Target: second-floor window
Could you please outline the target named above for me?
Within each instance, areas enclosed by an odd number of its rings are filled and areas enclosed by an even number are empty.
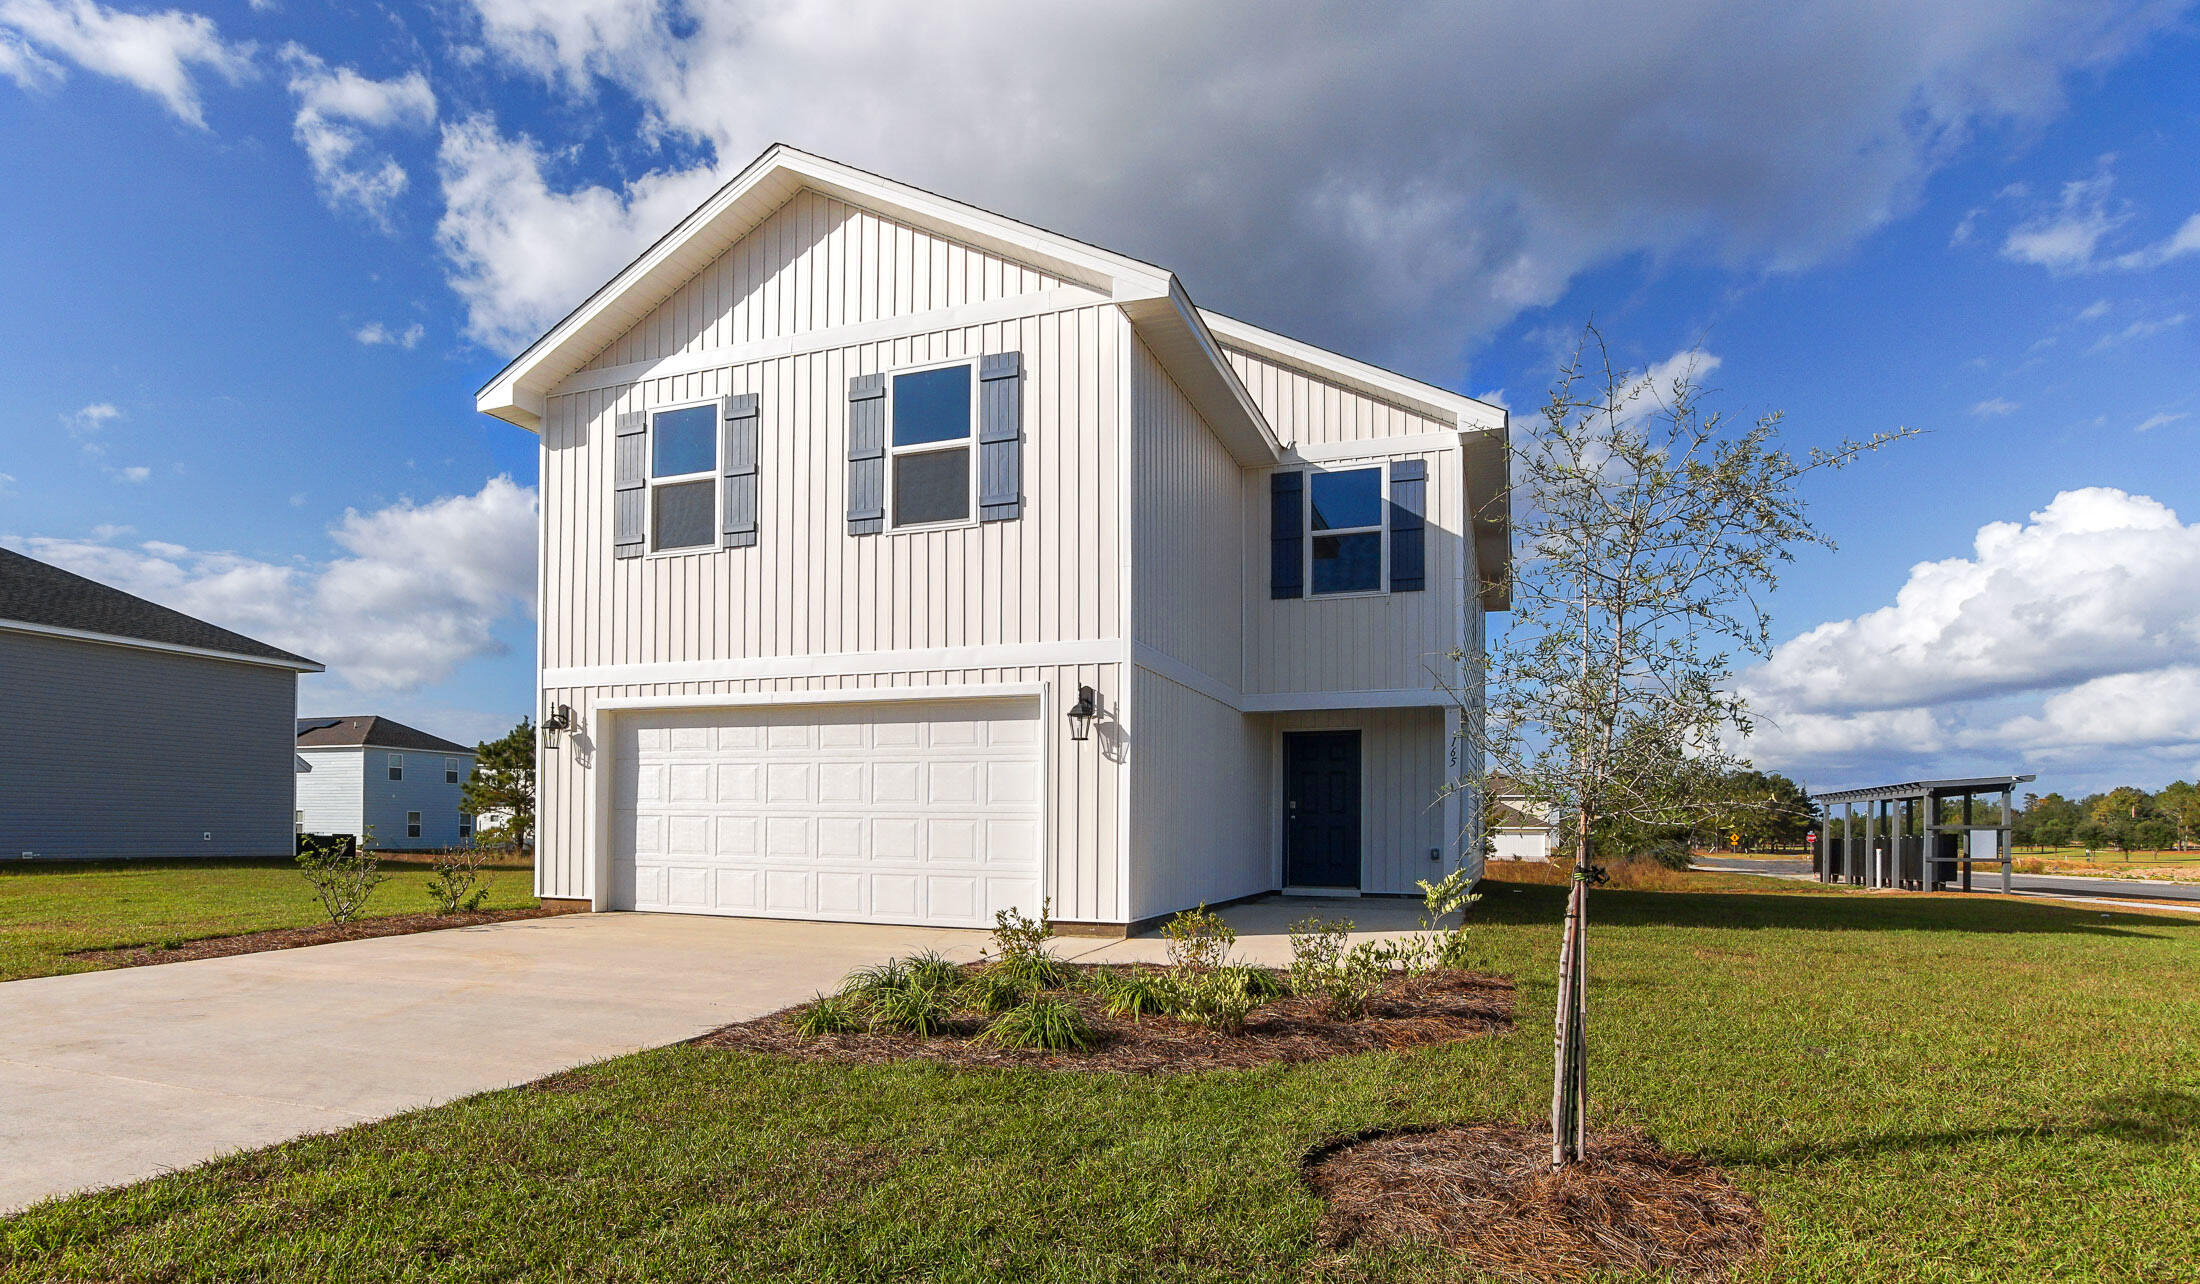
[[[1307,489],[1307,583],[1312,596],[1380,591],[1384,583],[1386,509],[1382,468],[1371,467],[1336,471],[1317,471],[1309,474]]]
[[[387,776],[390,781],[402,781],[404,777],[404,770],[403,755],[395,753],[387,754]]]
[[[444,761],[446,784],[459,784],[461,777],[461,765],[460,760],[453,758],[446,758]]]
[[[899,528],[970,521],[975,456],[971,446],[974,433],[974,363],[960,362],[952,365],[895,374],[890,381],[888,444],[892,527]]]
[[[654,412],[650,425],[649,520],[653,552],[715,547],[717,542],[718,452],[718,410],[715,403]]]

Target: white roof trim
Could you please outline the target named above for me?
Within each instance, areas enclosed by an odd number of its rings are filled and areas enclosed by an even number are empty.
[[[1296,366],[1379,399],[1399,404],[1428,416],[1451,421],[1463,429],[1502,430],[1507,426],[1507,412],[1496,406],[1284,336],[1204,308],[1202,314],[1212,332],[1225,344]]]
[[[287,660],[228,651],[21,621],[0,619],[0,630],[226,661],[290,670],[301,673],[324,672],[325,665],[307,660]]]

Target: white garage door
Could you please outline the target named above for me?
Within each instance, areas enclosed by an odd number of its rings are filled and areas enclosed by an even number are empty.
[[[617,722],[611,900],[615,908],[737,915],[989,927],[995,911],[1013,907],[1035,916],[1040,910],[1040,766],[1036,701],[993,700],[759,707],[626,715]]]

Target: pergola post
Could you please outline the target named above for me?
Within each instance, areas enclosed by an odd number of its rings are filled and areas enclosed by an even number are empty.
[[[2001,792],[2001,805],[1997,838],[1997,852],[2000,862],[2002,891],[2009,894],[2013,891],[2012,847],[2013,825],[2011,806],[2013,789],[2006,785]]]
[[[1877,844],[1878,812],[1880,801],[1868,798],[1865,802],[1865,831],[1863,876],[1865,887],[1878,888],[1879,866]]]
[[[1852,885],[1857,882],[1859,867],[1857,861],[1858,844],[1855,803],[1849,802],[1843,804],[1845,808],[1845,818],[1843,832],[1843,857],[1841,881]]]
[[[1972,834],[1974,821],[1973,804],[1973,795],[1967,790],[1963,798],[1962,822],[1963,826],[1961,874],[1961,891],[1970,892],[1972,888]]]

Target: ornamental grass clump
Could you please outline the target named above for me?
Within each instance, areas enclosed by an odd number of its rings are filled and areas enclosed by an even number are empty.
[[[910,986],[942,990],[953,990],[961,984],[964,975],[961,967],[936,950],[926,950],[913,955],[902,961],[903,971]]]
[[[1035,995],[1035,988],[1021,977],[1002,970],[997,966],[971,974],[959,988],[956,995],[963,1006],[990,1014],[997,1014],[1021,1006]]]
[[[1133,1019],[1165,1014],[1172,1010],[1175,994],[1169,977],[1157,972],[1135,970],[1126,972],[1103,971],[1096,974],[1094,989],[1102,1000],[1104,1012],[1111,1017]]]
[[[880,963],[856,969],[847,975],[840,990],[842,996],[858,1001],[868,1003],[887,993],[905,990],[911,985],[910,968],[903,960],[889,959]]]
[[[812,1003],[797,1010],[789,1019],[796,1033],[806,1039],[816,1039],[827,1035],[856,1033],[864,1028],[865,1020],[857,1002],[846,994],[827,995],[819,993]]]
[[[1086,1050],[1092,1033],[1083,1016],[1075,1006],[1059,998],[1035,997],[1000,1014],[973,1041],[1004,1047],[1055,1050]]]
[[[880,990],[870,997],[868,1008],[870,1029],[897,1032],[920,1038],[929,1038],[943,1031],[953,1017],[953,1005],[948,992],[932,987],[910,984],[897,989]]]

